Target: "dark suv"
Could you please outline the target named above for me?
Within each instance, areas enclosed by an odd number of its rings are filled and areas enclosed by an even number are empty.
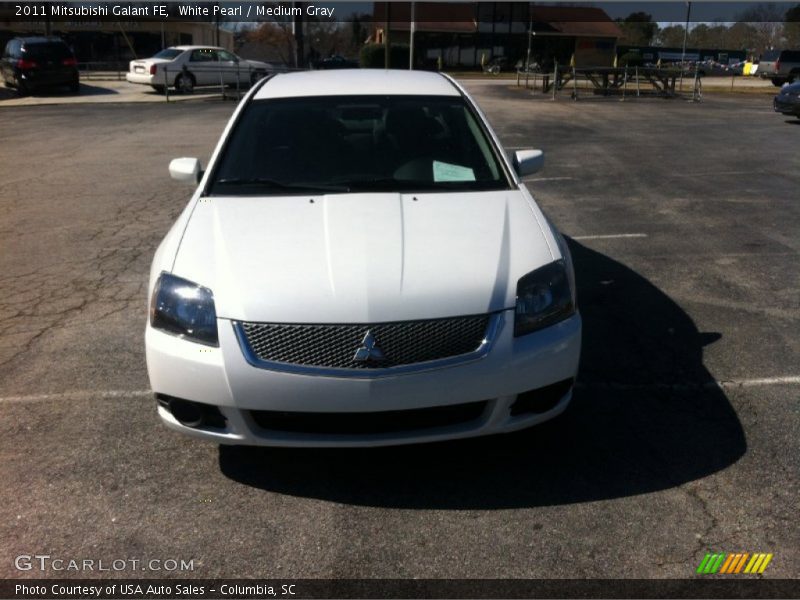
[[[75,55],[62,39],[54,37],[28,37],[24,38],[14,38],[7,43],[0,64],[0,70],[6,84],[17,88],[19,93],[24,94],[46,87],[68,86],[71,91],[77,93],[79,89],[79,74]]]

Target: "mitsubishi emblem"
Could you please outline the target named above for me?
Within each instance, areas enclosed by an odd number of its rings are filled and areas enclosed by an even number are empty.
[[[376,341],[370,330],[368,330],[365,335],[361,343],[361,346],[357,349],[353,359],[356,362],[383,361],[385,358],[383,353],[376,343]]]

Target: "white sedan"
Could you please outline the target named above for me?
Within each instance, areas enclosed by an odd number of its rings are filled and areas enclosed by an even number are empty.
[[[161,419],[173,429],[223,444],[302,446],[368,446],[422,442],[508,432],[540,423],[561,413],[570,401],[579,361],[581,330],[571,258],[565,242],[529,194],[520,178],[541,168],[543,156],[539,150],[518,151],[508,158],[478,107],[461,86],[448,76],[429,72],[356,70],[279,74],[258,83],[234,111],[205,172],[195,158],[176,158],[168,167],[173,178],[198,186],[190,201],[157,250],[151,269],[149,316],[145,335],[148,371]]]
[[[167,87],[172,87],[183,93],[191,93],[196,86],[215,85],[250,85],[273,71],[273,67],[267,63],[243,59],[222,48],[209,46],[177,46],[162,50],[151,58],[131,61],[125,79],[131,83],[147,85],[162,93]]]

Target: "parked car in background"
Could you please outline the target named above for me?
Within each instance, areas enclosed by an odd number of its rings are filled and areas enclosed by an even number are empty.
[[[157,249],[151,268],[149,315],[145,336],[148,375],[162,421],[175,430],[222,444],[302,446],[369,446],[424,442],[509,432],[535,425],[559,415],[570,401],[579,361],[581,332],[569,246],[531,197],[522,179],[544,165],[541,150],[518,150],[508,155],[473,100],[457,82],[444,74],[403,70],[356,69],[278,74],[257,84],[237,107],[205,172],[196,158],[178,158],[169,163],[171,176],[196,188],[188,205]]]
[[[511,63],[508,57],[500,56],[493,58],[483,66],[483,71],[493,75],[499,75],[501,71],[508,71],[511,67]]]
[[[66,43],[58,37],[18,37],[12,39],[6,44],[0,64],[0,69],[6,85],[16,88],[21,95],[47,88],[65,87],[77,94],[80,88],[79,74],[75,55]]]
[[[773,50],[765,52],[762,57],[759,64],[757,73],[761,78],[770,79],[774,85],[780,86],[787,82],[792,83],[800,78],[800,50]]]
[[[359,62],[356,60],[347,59],[338,55],[334,55],[318,61],[314,63],[314,68],[319,69],[336,69],[359,68]]]
[[[220,47],[204,46],[177,46],[162,50],[151,58],[131,61],[125,79],[131,83],[148,85],[160,93],[167,87],[172,87],[183,93],[191,93],[196,86],[217,85],[250,85],[275,70],[267,63],[244,59]]]
[[[795,116],[800,118],[800,81],[795,83],[784,85],[778,94],[774,97],[773,104],[774,110],[785,115]]]

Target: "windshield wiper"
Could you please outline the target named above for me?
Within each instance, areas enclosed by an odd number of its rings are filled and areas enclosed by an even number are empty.
[[[220,179],[215,182],[214,186],[220,185],[229,186],[253,186],[262,187],[279,190],[323,192],[348,193],[351,189],[345,185],[332,185],[317,183],[306,183],[302,182],[292,183],[287,183],[268,178],[255,177],[253,178],[230,178]]]

